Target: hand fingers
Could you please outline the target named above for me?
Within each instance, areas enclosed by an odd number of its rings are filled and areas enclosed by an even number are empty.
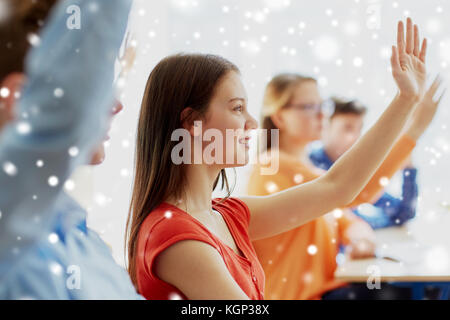
[[[419,48],[420,44],[419,34],[419,30],[417,25],[414,25],[414,47],[413,54],[417,57],[419,57],[420,52]]]
[[[428,94],[431,99],[433,98],[441,84],[442,81],[439,75],[438,74],[432,84],[428,90],[427,94]]]
[[[424,38],[422,44],[422,48],[420,53],[419,58],[424,64],[425,62],[426,56],[427,44],[427,40],[428,39]]]
[[[446,92],[447,89],[444,89],[444,90],[440,96],[437,101],[437,105],[439,105]]]
[[[414,37],[413,30],[412,21],[409,17],[407,20],[406,41],[406,53],[409,54],[413,53]]]
[[[401,69],[399,58],[399,54],[398,52],[399,50],[394,46],[392,46],[392,51],[391,62],[392,70],[395,71],[400,71]]]
[[[400,54],[404,53],[405,49],[404,30],[403,22],[401,21],[398,22],[397,39],[397,43],[398,51]]]

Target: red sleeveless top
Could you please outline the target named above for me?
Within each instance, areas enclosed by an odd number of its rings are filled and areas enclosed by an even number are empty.
[[[238,198],[229,198],[219,205],[220,198],[212,199],[212,207],[221,214],[229,229],[238,248],[244,254],[245,258],[235,253],[232,249],[213,234],[199,221],[184,211],[175,206],[164,202],[148,215],[141,226],[138,237],[136,263],[136,269],[138,288],[139,293],[150,300],[187,299],[185,295],[176,287],[158,278],[154,272],[154,262],[159,253],[178,241],[187,240],[196,240],[204,242],[215,248],[221,255],[230,273],[237,283],[251,300],[264,300],[264,286],[265,278],[264,273],[248,234],[250,215],[247,205]]]

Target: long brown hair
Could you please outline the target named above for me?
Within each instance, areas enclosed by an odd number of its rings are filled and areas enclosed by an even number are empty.
[[[205,115],[218,83],[228,72],[233,71],[239,73],[239,69],[226,59],[213,55],[191,54],[178,54],[164,58],[152,71],[147,81],[139,118],[137,133],[135,160],[135,172],[133,189],[126,229],[126,242],[128,249],[128,271],[135,286],[137,287],[136,268],[137,243],[140,227],[147,216],[169,196],[177,199],[181,197],[186,181],[185,164],[175,165],[171,159],[171,151],[178,142],[170,140],[173,131],[182,127],[181,113],[185,108],[190,107],[191,113],[188,117],[192,116],[194,112],[200,117]],[[220,177],[222,179],[222,188],[226,187],[229,196],[231,192],[224,168],[216,178],[213,189],[217,186]]]
[[[314,78],[291,73],[284,73],[276,76],[267,84],[264,96],[263,103],[261,125],[262,123],[262,129],[266,129],[267,139],[267,143],[263,145],[266,149],[270,149],[272,145],[271,136],[271,129],[278,129],[271,119],[271,115],[289,103],[297,86],[304,82],[310,81],[317,82]],[[262,152],[266,150],[261,150]]]

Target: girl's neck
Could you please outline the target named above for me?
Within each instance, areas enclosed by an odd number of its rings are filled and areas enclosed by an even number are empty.
[[[214,182],[220,172],[220,169],[207,165],[202,164],[198,165],[189,165],[186,169],[186,184],[183,189],[181,199],[170,198],[165,201],[176,206],[188,213],[193,215],[212,212],[212,194]]]

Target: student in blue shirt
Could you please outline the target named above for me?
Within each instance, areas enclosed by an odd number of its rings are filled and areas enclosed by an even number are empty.
[[[56,4],[56,0],[9,1],[11,15],[6,23],[0,25],[0,34],[3,44],[0,49],[0,125],[4,126],[0,134],[0,299],[140,299],[125,270],[116,264],[107,246],[96,233],[86,227],[86,212],[63,191],[64,183],[77,167],[92,161],[101,163],[102,153],[101,145],[106,133],[114,100],[113,87],[115,59],[121,45],[131,4],[131,0],[86,1],[82,0],[66,0]],[[68,20],[73,9],[79,9],[80,29],[68,28]],[[43,20],[47,21],[40,37],[36,35]],[[27,39],[33,46],[25,62],[28,49]],[[49,19],[44,19],[53,6]]]
[[[314,165],[327,171],[338,158],[348,150],[356,141],[360,137],[366,108],[357,101],[347,101],[337,98],[333,98],[334,107],[334,111],[324,128],[323,136],[321,145],[313,147],[309,155]],[[353,210],[353,212],[368,222],[374,229],[387,227],[397,225],[401,225],[415,216],[418,193],[418,189],[416,181],[417,170],[409,160],[402,172],[403,179],[402,194],[402,198],[397,198],[386,192],[373,204],[365,204]]]

